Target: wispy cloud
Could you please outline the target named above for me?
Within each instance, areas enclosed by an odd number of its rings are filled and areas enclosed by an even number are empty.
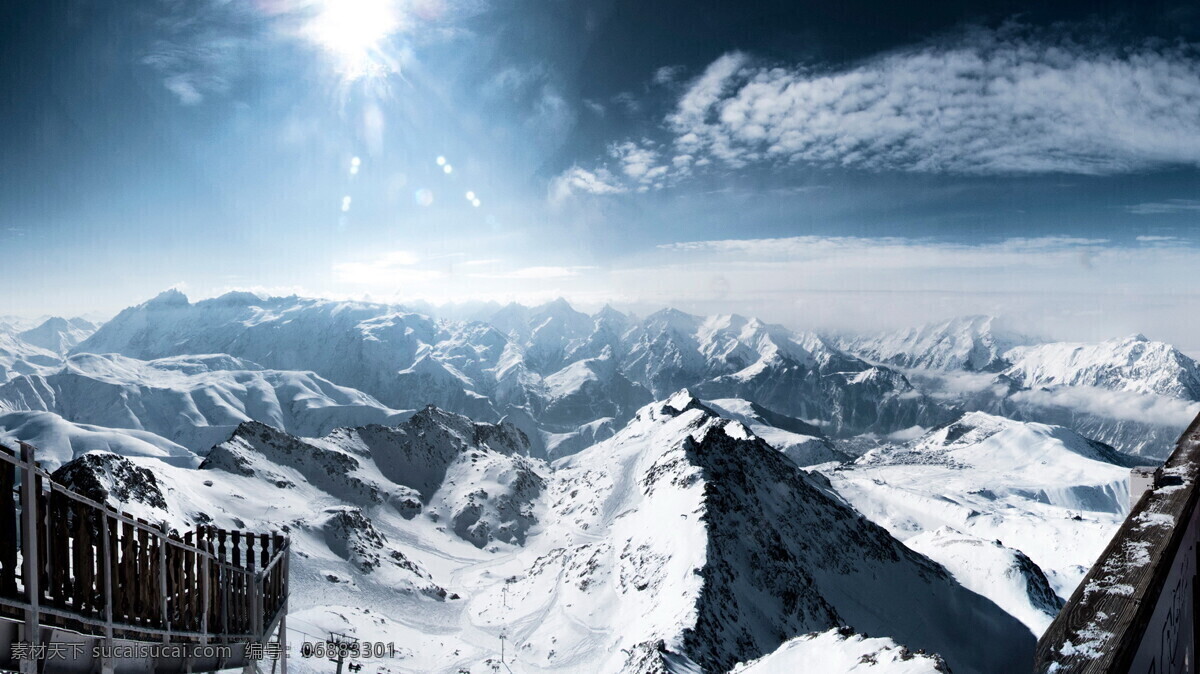
[[[670,85],[676,83],[681,77],[686,70],[684,66],[680,65],[675,65],[671,66],[663,66],[655,70],[652,80],[654,84],[661,85]]]
[[[420,257],[409,251],[398,250],[385,252],[366,260],[335,263],[332,268],[334,280],[340,283],[381,287],[403,283],[425,282],[436,279],[444,275],[442,271],[415,267],[421,262]]]
[[[1178,214],[1179,213],[1200,212],[1200,200],[1190,199],[1171,199],[1166,201],[1156,202],[1146,202],[1128,206],[1127,209],[1130,213],[1140,215]]]
[[[155,19],[156,32],[159,36],[144,53],[141,62],[161,74],[163,85],[185,105],[197,105],[209,97],[226,93],[242,74],[246,63],[254,62],[248,52],[261,46],[263,22],[261,17],[247,3],[230,3],[219,0],[198,0],[185,3],[164,2],[159,5],[161,12]]]
[[[1100,175],[1131,173],[1175,165],[1200,166],[1200,118],[1193,113],[1200,105],[1200,54],[1195,47],[1152,43],[1124,49],[1013,25],[997,30],[974,29],[951,39],[893,52],[842,70],[763,64],[741,51],[722,55],[687,85],[663,123],[672,155],[664,163],[672,175],[685,176],[707,165],[729,168],[799,165],[881,171],[978,175],[1065,174]],[[1130,207],[1131,212],[1145,214],[1200,209],[1200,202],[1176,200]]]
[[[1200,413],[1200,403],[1155,395],[1072,386],[1059,388],[1019,391],[1011,397],[1017,403],[1028,403],[1042,407],[1062,407],[1098,416],[1119,420],[1184,428]]]
[[[1193,112],[1200,103],[1200,59],[1193,48],[1148,46],[1126,51],[1031,34],[1013,28],[997,31],[974,30],[956,42],[901,51],[841,72],[755,65],[743,54],[730,54],[715,61],[680,100],[677,109],[667,120],[680,150],[692,154],[708,154],[731,166],[763,161],[933,173],[994,174],[1065,173],[1092,175],[1122,173],[1175,164],[1200,165],[1200,119]]]
[[[549,196],[552,203],[561,202],[575,194],[607,195],[623,193],[629,190],[607,169],[602,167],[594,170],[588,170],[579,166],[575,166],[556,177],[550,182]]]
[[[589,270],[596,269],[592,266],[536,266],[517,269],[512,271],[487,274],[480,273],[471,275],[478,278],[509,279],[546,279],[575,277]]]
[[[822,267],[859,268],[863,267],[899,269],[937,268],[941,269],[1004,268],[1015,269],[1033,265],[1076,266],[1083,255],[1093,255],[1107,250],[1108,239],[1065,237],[1012,238],[991,243],[970,244],[892,237],[869,238],[858,237],[799,236],[780,238],[717,240],[682,242],[659,245],[661,250],[704,256],[718,256],[725,262],[746,261],[801,263]]]

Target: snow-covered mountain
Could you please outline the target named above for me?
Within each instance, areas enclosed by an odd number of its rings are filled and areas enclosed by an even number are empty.
[[[898,332],[866,337],[842,337],[838,344],[868,360],[896,365],[917,388],[952,406],[1026,420],[1065,426],[1127,452],[1161,459],[1167,455],[1182,429],[1200,412],[1200,365],[1169,344],[1151,341],[1141,335],[1095,343],[1051,342],[1024,337],[997,327],[1000,319],[976,315]]]
[[[756,403],[741,399],[721,399],[713,401],[705,401],[704,404],[724,418],[740,422],[773,447],[784,454],[797,465],[803,467],[832,462],[848,461],[853,458],[835,447],[819,428],[800,420],[774,412]]]
[[[892,637],[867,643],[847,630],[828,638],[856,651],[908,663],[917,648],[939,653],[958,672],[1008,672],[1026,663],[1034,642],[1028,630],[994,603],[963,587],[951,574],[853,511],[819,477],[807,474],[737,421],[722,418],[694,397],[684,393],[640,409],[629,424],[610,439],[550,466],[527,456],[529,444],[515,426],[484,424],[428,407],[396,427],[366,426],[305,440],[250,421],[211,451],[199,469],[168,465],[152,458],[92,453],[60,469],[59,478],[95,497],[119,500],[133,513],[182,528],[202,522],[237,528],[287,528],[294,540],[292,620],[300,626],[385,634],[405,646],[400,667],[419,671],[453,672],[495,660],[499,634],[505,633],[512,670],[612,672],[717,672],[773,652],[792,637],[849,626],[859,633]]]
[[[950,671],[940,656],[916,653],[886,637],[866,637],[844,628],[806,635],[791,639],[770,654],[746,663],[741,663],[730,670],[730,674],[777,674],[785,672],[870,672],[874,674],[946,674]]]
[[[1056,594],[1044,572],[1029,557],[1019,550],[1008,547],[998,540],[989,541],[945,527],[924,532],[905,540],[907,546],[941,563],[965,587],[991,599],[1025,624],[1037,635],[1042,634],[1064,604],[1064,599]]]
[[[226,438],[243,421],[255,420],[304,436],[322,435],[337,427],[397,422],[409,414],[390,409],[364,393],[334,384],[310,372],[267,370],[252,362],[224,355],[184,356],[143,361],[113,354],[103,355],[80,354],[69,357],[56,374],[20,376],[0,386],[0,410],[52,412],[77,424],[147,431],[201,453]]]
[[[1010,366],[1006,353],[1015,346],[1032,343],[1029,338],[1003,327],[1000,320],[992,316],[976,315],[955,318],[944,322],[927,324],[916,328],[867,336],[848,336],[841,339],[840,346],[868,360],[902,367],[980,372],[999,372]]]
[[[872,450],[852,463],[826,471],[837,490],[860,511],[904,541],[927,532],[939,534],[920,549],[950,568],[968,568],[954,558],[953,547],[937,543],[951,533],[971,536],[981,542],[996,541],[1027,556],[1046,575],[1058,596],[1066,598],[1106,543],[1128,509],[1128,470],[1137,460],[1064,428],[1015,421],[974,411],[911,442]],[[993,550],[990,569],[977,560],[981,574],[1007,575],[1014,562],[1002,550]],[[968,587],[995,587],[997,603],[1011,606],[1012,591],[984,578]],[[1020,582],[1031,584],[1030,597],[1039,594],[1035,576]],[[1026,615],[1026,624],[1037,624]],[[1036,601],[1028,609],[1038,609]]]
[[[1161,395],[1200,402],[1200,365],[1169,344],[1153,341],[1140,334],[1129,337],[1090,344],[1062,342],[1014,348],[1006,354],[1012,365],[1004,373],[1027,387],[1042,387],[1058,385],[1087,386],[1110,390]]]
[[[906,645],[936,650],[961,671],[998,671],[1022,659],[1029,637],[992,606],[958,587],[944,570],[909,550],[842,503],[820,480],[814,480],[738,422],[723,419],[684,391],[666,401],[645,406],[628,426],[611,439],[557,463],[550,497],[555,547],[523,559],[527,566],[509,586],[507,599],[515,622],[525,622],[525,616],[541,615],[528,639],[544,643],[557,636],[556,650],[579,653],[584,644],[609,656],[601,671],[655,671],[676,656],[707,671],[719,671],[772,650],[790,636],[847,624],[867,633],[889,633]],[[660,656],[648,662],[614,654],[661,641]],[[959,640],[972,631],[989,634],[989,646],[963,649]],[[545,619],[545,583],[560,598],[553,610],[566,620]],[[578,624],[563,634],[559,624]],[[533,654],[553,661],[550,651]]]
[[[492,315],[488,323],[439,321],[392,306],[294,298],[264,298],[244,292],[192,303],[178,291],[168,291],[148,302],[125,310],[74,349],[74,353],[117,353],[145,361],[190,354],[227,354],[275,370],[310,371],[338,385],[358,389],[393,409],[414,409],[428,403],[490,421],[508,417],[532,420],[531,429],[549,435],[533,440],[539,449],[560,435],[606,419],[623,424],[641,404],[689,386],[709,398],[747,398],[778,412],[814,422],[830,435],[847,435],[866,431],[889,432],[918,424],[930,426],[953,416],[938,403],[921,395],[901,374],[848,355],[819,337],[736,316],[698,317],[667,309],[639,321],[607,307],[589,318],[560,300],[533,309],[511,304]]]
[[[81,342],[94,333],[98,326],[84,318],[73,318],[51,317],[35,327],[18,333],[17,336],[26,343],[59,354],[65,354]]]
[[[193,452],[183,446],[150,432],[128,429],[116,429],[100,426],[70,422],[51,412],[31,411],[8,412],[0,409],[0,442],[11,447],[18,441],[29,443],[38,449],[37,459],[45,469],[52,470],[91,451],[104,451],[132,457],[155,457],[176,465],[196,466],[201,460]]]
[[[61,367],[62,359],[58,354],[25,342],[14,334],[0,331],[0,383],[21,375],[31,374],[50,373]]]

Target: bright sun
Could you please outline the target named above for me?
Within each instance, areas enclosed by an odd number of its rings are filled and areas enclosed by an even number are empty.
[[[328,52],[337,62],[339,72],[349,80],[384,72],[388,69],[387,60],[381,50],[384,41],[401,27],[400,15],[394,0],[320,0],[316,13],[305,27],[307,37]]]

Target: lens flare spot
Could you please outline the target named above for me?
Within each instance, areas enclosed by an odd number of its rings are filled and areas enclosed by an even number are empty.
[[[351,196],[347,195],[343,197],[341,205],[341,212],[347,212],[350,210],[351,202]]]
[[[476,196],[474,192],[472,191],[468,191],[465,196],[468,201],[472,201],[476,200]]]
[[[420,206],[425,207],[432,205],[434,198],[433,192],[430,190],[425,188],[417,189],[414,195],[415,202]]]
[[[481,201],[477,198],[473,200],[472,201],[473,206],[477,208],[481,206]]]
[[[356,156],[352,158],[350,165],[350,175],[356,175],[359,171],[361,164],[361,159]]]
[[[442,166],[446,165],[447,161],[445,157],[443,156],[439,156],[436,158],[436,162],[438,166]]]
[[[442,167],[444,168],[443,169],[444,173],[448,174],[452,173],[453,169],[452,165],[448,164],[447,164]]]

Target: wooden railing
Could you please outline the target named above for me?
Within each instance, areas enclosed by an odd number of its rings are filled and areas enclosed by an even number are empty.
[[[1200,629],[1200,587],[1197,569],[1200,564],[1200,416],[1183,433],[1164,465],[1154,473],[1148,489],[1139,497],[1128,516],[1051,625],[1040,638],[1035,655],[1034,672],[1066,674],[1189,674],[1196,672]]]
[[[287,609],[289,540],[285,535],[222,530],[207,526],[183,533],[171,530],[166,523],[151,523],[92,500],[53,481],[34,461],[34,448],[21,442],[18,453],[0,445],[0,615],[23,620],[25,639],[35,646],[43,625],[114,639],[201,644],[264,641]]]

